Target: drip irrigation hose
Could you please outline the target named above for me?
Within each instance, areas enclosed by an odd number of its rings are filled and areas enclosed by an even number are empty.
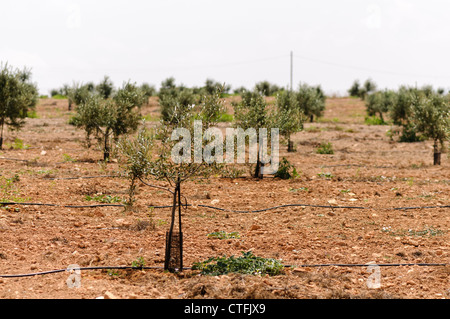
[[[80,267],[70,269],[71,270],[94,270],[117,269],[126,269],[137,270],[158,269],[163,269],[163,267],[150,267],[142,266],[144,267],[122,266],[96,266],[94,267]],[[0,275],[0,278],[15,278],[30,277],[34,276],[51,274],[69,271],[69,269],[59,269],[58,270],[54,270],[31,273],[23,274],[19,274],[13,275],[15,274],[7,275]]]
[[[61,177],[47,178],[43,178],[41,179],[48,180],[69,180],[80,179],[84,179],[103,178],[114,178],[123,177],[119,175],[99,175],[97,176],[88,176],[70,177]]]
[[[151,270],[164,269],[164,266],[155,266],[151,267],[147,266],[138,267],[132,266],[94,266],[90,267],[79,267],[68,269],[61,269],[46,271],[22,274],[14,274],[0,275],[0,278],[20,278],[59,273],[72,270],[77,270],[81,271],[90,270],[109,270],[113,269],[124,270]],[[450,266],[450,264],[444,263],[403,263],[381,264],[372,263],[364,264],[341,264],[338,263],[334,264],[313,264],[291,265],[284,265],[284,268],[310,268],[333,267],[367,267],[371,266],[388,267],[401,267],[412,266],[427,267],[446,266]],[[183,267],[183,270],[192,270],[192,267]]]
[[[183,204],[182,207],[200,207],[223,211],[225,212],[246,213],[256,213],[288,207],[310,207],[319,208],[342,209],[359,209],[364,210],[368,209],[391,210],[405,210],[422,209],[445,208],[450,208],[450,205],[428,206],[399,207],[389,207],[385,208],[377,207],[345,206],[317,205],[299,203],[297,204],[288,204],[275,206],[256,210],[236,210],[201,204],[196,205],[190,204]],[[22,202],[0,202],[0,206],[11,205],[34,206],[50,206],[54,207],[77,208],[113,207],[125,207],[125,204],[111,204],[107,203],[105,204],[83,205],[65,205],[46,203]],[[149,208],[159,209],[166,208],[172,208],[172,205],[164,205],[160,206],[154,205],[148,205]]]

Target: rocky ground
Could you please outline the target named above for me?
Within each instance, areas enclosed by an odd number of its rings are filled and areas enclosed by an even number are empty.
[[[68,272],[18,278],[0,278],[0,299],[146,298],[150,299],[223,298],[295,299],[316,298],[404,298],[435,299],[450,298],[450,266],[427,265],[449,263],[449,242],[450,212],[449,205],[450,183],[450,157],[442,154],[442,165],[433,167],[431,142],[399,143],[389,135],[392,126],[371,126],[364,124],[364,105],[358,99],[336,98],[328,100],[325,116],[317,122],[304,124],[306,129],[293,137],[297,152],[287,153],[283,145],[281,153],[300,173],[296,179],[282,180],[267,176],[262,181],[248,177],[247,170],[242,178],[215,178],[194,180],[182,185],[182,191],[191,206],[182,210],[185,267],[212,257],[238,255],[251,250],[255,256],[279,259],[286,267],[284,273],[276,276],[261,276],[234,274],[208,277],[190,269],[176,274],[164,272],[165,235],[170,221],[170,208],[149,208],[171,204],[171,195],[163,190],[139,185],[135,209],[127,211],[115,206],[80,208],[66,206],[99,204],[85,197],[107,196],[111,199],[125,198],[128,188],[128,180],[117,177],[121,170],[119,162],[103,163],[101,150],[83,147],[84,133],[67,123],[73,112],[67,111],[67,100],[42,99],[37,109],[38,118],[28,119],[24,130],[6,133],[4,149],[0,152],[1,196],[3,202],[18,202],[22,205],[3,205],[0,210],[0,275],[32,273],[66,268],[70,265],[89,266],[130,266],[138,260],[155,269],[139,270],[87,270],[81,272],[79,288],[72,288],[67,284]],[[342,266],[304,267],[319,264],[366,264],[371,262],[378,264],[379,288],[368,285],[374,277],[373,268]],[[156,102],[153,98],[150,105],[143,110],[150,122],[159,116]],[[318,154],[314,151],[321,142],[331,142],[335,154]],[[207,235],[219,231],[239,233],[239,238],[217,239]],[[297,205],[256,212],[238,213],[230,210],[252,211],[287,204]],[[223,211],[200,206],[206,205],[227,209]],[[423,265],[391,266],[387,264],[427,264]],[[55,206],[40,206],[35,203],[57,204]],[[160,181],[154,184],[168,186]]]

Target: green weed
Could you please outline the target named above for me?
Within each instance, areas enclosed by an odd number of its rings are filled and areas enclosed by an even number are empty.
[[[85,197],[86,202],[87,201],[96,201],[102,203],[115,203],[122,202],[122,199],[116,196],[107,195],[103,194],[93,196],[87,195]]]
[[[316,153],[321,154],[334,154],[333,148],[331,143],[321,143],[317,149],[316,148]]]
[[[240,236],[238,232],[233,232],[227,233],[224,231],[215,231],[217,232],[213,232],[207,235],[208,238],[227,239],[235,239],[240,238]]]
[[[214,276],[227,274],[230,273],[236,273],[256,275],[278,275],[283,273],[284,266],[279,260],[254,256],[250,250],[249,252],[242,252],[242,257],[212,257],[203,262],[194,263],[192,269],[195,270],[200,270],[202,275],[210,275]]]

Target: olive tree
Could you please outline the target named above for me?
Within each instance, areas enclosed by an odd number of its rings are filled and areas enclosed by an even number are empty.
[[[274,122],[271,127],[278,127],[282,136],[286,139],[288,146],[288,152],[294,151],[294,147],[291,138],[291,134],[302,130],[303,128],[304,115],[302,111],[299,106],[298,100],[296,98],[294,93],[289,91],[281,91],[277,93],[275,105],[275,113],[273,116]]]
[[[176,86],[174,78],[168,78],[162,82],[160,90],[158,94],[159,99],[158,102],[160,106],[160,110],[162,119],[166,122],[175,121],[174,124],[180,119],[174,114],[182,109],[188,110],[191,106],[197,104],[199,99],[194,93],[192,89],[182,86]]]
[[[382,124],[385,124],[384,114],[388,113],[389,111],[395,103],[395,92],[391,90],[384,90],[382,91],[378,91],[373,93],[366,96],[366,100],[365,102],[367,114],[370,116],[378,115]]]
[[[38,100],[38,91],[36,85],[31,82],[31,74],[30,70],[24,69],[25,70],[14,69],[7,64],[1,64],[0,67],[0,136],[0,149],[2,149],[3,143],[3,136],[4,126],[7,125],[9,129],[18,130],[22,128],[25,123],[25,119],[29,111],[34,109]]]
[[[95,90],[97,91],[100,96],[106,99],[112,96],[114,92],[114,85],[112,81],[109,77],[110,76],[104,76],[103,80],[98,84],[95,86]]]
[[[355,80],[352,85],[348,91],[348,92],[351,97],[360,97],[360,91],[361,89],[360,84],[358,80]]]
[[[221,90],[222,94],[227,94],[230,92],[231,88],[231,86],[229,85],[225,85],[210,78],[207,78],[204,85],[201,89],[204,93],[204,94],[208,95],[215,94],[215,93],[218,88]]]
[[[375,82],[371,79],[369,78],[364,82],[362,86],[359,90],[359,96],[361,100],[365,100],[366,96],[367,96],[377,91],[377,86]]]
[[[283,90],[284,90],[284,88],[280,88],[278,85],[270,83],[271,82],[265,81],[261,81],[257,83],[256,84],[254,90],[258,91],[260,93],[265,96],[271,96],[277,93],[278,91]]]
[[[140,88],[142,91],[145,97],[145,103],[147,106],[149,102],[149,98],[156,94],[156,90],[154,86],[149,84],[145,82],[141,84]]]
[[[424,94],[424,92],[415,88],[402,86],[395,93],[394,100],[389,109],[389,115],[392,120],[394,125],[402,126],[402,134],[399,139],[400,142],[416,142],[420,140],[420,137],[417,133],[414,127],[413,120],[413,116],[412,101],[414,97],[420,94]]]
[[[269,110],[265,97],[261,92],[255,89],[254,91],[247,91],[243,92],[241,102],[233,103],[235,119],[234,127],[244,130],[242,131],[254,130],[258,132],[262,129],[268,129],[275,128],[278,122],[274,120],[274,113]],[[253,175],[256,178],[263,178],[263,159],[264,155],[262,152],[262,146],[260,143],[261,139],[256,138],[256,166]],[[270,135],[270,131],[266,132]]]
[[[448,97],[437,94],[431,94],[429,95],[416,95],[412,101],[412,110],[415,129],[426,137],[433,140],[433,165],[441,165],[441,153],[445,146],[445,142],[450,140],[450,102]]]
[[[320,86],[314,87],[307,84],[300,84],[298,89],[299,90],[295,92],[298,105],[300,109],[306,117],[310,119],[310,122],[313,122],[314,117],[321,117],[325,109],[325,104],[326,98]]]
[[[217,138],[212,132],[217,132],[218,128],[214,128],[224,110],[223,104],[220,98],[221,91],[217,90],[214,94],[202,97],[198,105],[185,107],[174,106],[170,118],[161,118],[161,122],[154,134],[145,129],[141,129],[135,140],[126,142],[122,138],[119,149],[123,157],[125,157],[130,177],[139,179],[146,186],[161,188],[163,187],[150,184],[149,179],[164,181],[168,183],[168,187],[164,189],[172,194],[172,207],[170,228],[166,235],[166,248],[165,269],[171,271],[177,268],[182,269],[182,236],[181,207],[185,204],[182,200],[181,187],[182,183],[200,176],[207,177],[220,171],[224,166],[218,161],[207,161],[202,158],[207,153],[212,154],[211,149]],[[178,240],[175,239],[174,229],[177,208],[178,210],[178,223],[179,227]],[[219,151],[212,156],[216,159],[220,158]],[[176,253],[172,250],[175,245],[179,248]],[[198,161],[197,155],[201,155]]]
[[[106,98],[98,94],[92,93],[88,95],[81,101],[76,110],[76,114],[73,119],[73,122],[76,126],[85,129],[87,142],[90,146],[90,137],[94,135],[103,148],[104,158],[105,161],[110,158],[110,138],[117,139],[121,135],[134,132],[137,128],[141,117],[139,112],[141,107],[144,102],[144,97],[141,90],[134,84],[127,82],[112,97]]]

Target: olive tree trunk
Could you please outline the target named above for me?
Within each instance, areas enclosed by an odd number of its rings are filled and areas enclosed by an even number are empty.
[[[438,142],[436,141],[435,140],[433,148],[434,152],[433,157],[433,165],[441,165],[441,151],[438,146]]]

